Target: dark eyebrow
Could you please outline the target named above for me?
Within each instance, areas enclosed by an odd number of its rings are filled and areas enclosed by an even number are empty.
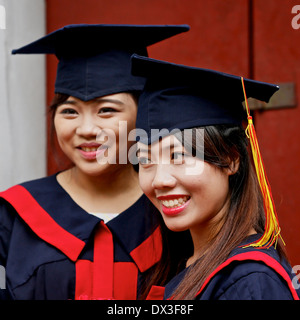
[[[150,154],[151,152],[152,151],[148,149],[144,149],[140,148],[136,151],[136,153],[138,157],[141,152],[142,152]]]
[[[97,98],[93,100],[93,102],[100,103],[106,103],[104,102],[113,103],[119,105],[124,105],[125,103],[120,100],[116,99],[106,98]],[[79,103],[78,101],[70,99],[71,100],[67,100],[58,105],[58,106],[65,105],[78,105]]]
[[[175,148],[183,148],[183,145],[179,143],[175,142],[177,143],[172,143],[169,145],[164,146],[162,149],[163,150],[169,149],[172,150]],[[150,144],[150,148],[147,149],[139,148],[136,152],[137,155],[142,152],[146,153],[151,154],[151,146]]]
[[[177,143],[172,143],[169,145],[164,146],[162,149],[163,150],[168,149],[172,150],[176,148],[183,148],[183,145],[179,143],[175,142]]]
[[[107,102],[116,104],[120,105],[124,105],[125,103],[120,100],[116,99],[108,98],[97,98],[96,97],[95,102],[102,103]]]
[[[58,106],[65,105],[77,105],[78,104],[77,101],[73,100],[67,100],[59,104],[58,105]]]

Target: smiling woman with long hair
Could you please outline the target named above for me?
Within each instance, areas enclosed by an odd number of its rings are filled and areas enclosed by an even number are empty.
[[[148,299],[156,297],[163,292],[166,299],[236,300],[241,299],[267,300],[272,299],[300,299],[292,283],[293,275],[280,239],[280,229],[273,202],[268,198],[270,191],[263,168],[259,166],[261,160],[251,116],[248,116],[249,123],[246,132],[241,125],[245,115],[241,103],[245,99],[244,86],[250,96],[266,101],[278,90],[277,86],[246,79],[210,70],[188,67],[143,57],[135,56],[132,60],[134,74],[147,77],[146,85],[140,97],[137,121],[137,128],[143,129],[147,134],[139,136],[138,155],[140,165],[139,178],[142,189],[161,214],[161,226],[163,242],[163,250],[162,259],[155,268],[154,275],[148,285]],[[248,151],[248,136],[253,147],[253,156],[257,176],[251,163]],[[161,133],[156,135],[158,128]]]

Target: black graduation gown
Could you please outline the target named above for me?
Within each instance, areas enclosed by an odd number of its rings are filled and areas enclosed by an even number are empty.
[[[208,277],[195,297],[196,300],[294,300],[299,300],[300,294],[299,286],[296,275],[292,273],[292,268],[287,261],[281,259],[274,247],[266,249],[243,248],[239,246],[229,255],[228,259],[212,272]],[[153,287],[147,299],[156,298],[172,299],[174,291],[182,280],[189,268],[185,268],[167,284],[165,288],[159,287]],[[252,235],[241,246],[245,244],[250,243],[259,238],[262,235]]]
[[[137,299],[144,272],[148,270],[161,258],[161,238],[158,226],[151,215],[146,211],[151,205],[145,194],[128,209],[105,225],[101,219],[89,214],[76,204],[56,180],[56,175],[28,182],[15,186],[0,194],[0,265],[5,267],[6,277],[6,289],[1,291],[2,298],[30,300],[39,299],[64,300],[69,299]]]

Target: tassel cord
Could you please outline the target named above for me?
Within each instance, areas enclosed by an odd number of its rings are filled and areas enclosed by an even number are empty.
[[[247,245],[246,247],[253,246],[251,247],[270,248],[275,242],[275,248],[277,243],[278,237],[280,237],[285,246],[285,244],[280,234],[280,229],[277,215],[269,183],[265,173],[265,170],[259,147],[258,142],[249,107],[245,90],[244,81],[242,76],[241,80],[244,94],[248,121],[248,125],[245,132],[250,142],[251,149],[256,173],[261,191],[262,193],[265,211],[266,222],[265,223],[265,229],[264,233],[261,238],[254,242]]]

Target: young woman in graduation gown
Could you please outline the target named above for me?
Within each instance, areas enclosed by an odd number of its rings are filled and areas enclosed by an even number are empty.
[[[55,54],[59,60],[55,89],[56,94],[51,107],[53,124],[60,147],[73,164],[71,168],[48,177],[19,184],[0,194],[0,264],[6,268],[6,289],[0,291],[3,299],[137,299],[143,289],[142,285],[161,256],[160,234],[155,219],[147,219],[148,200],[139,187],[137,174],[127,157],[127,153],[132,144],[128,139],[128,134],[135,126],[138,94],[144,85],[144,79],[133,77],[130,73],[130,57],[133,52],[147,52],[146,46],[187,30],[188,26],[138,26],[116,25],[70,25],[56,31],[28,45],[13,51],[14,54],[39,53]]]
[[[145,193],[160,212],[162,217],[161,225],[163,242],[162,259],[157,265],[148,299],[181,299],[224,300],[299,299],[299,286],[286,257],[280,237],[280,230],[268,183],[265,174],[251,117],[247,106],[248,125],[246,132],[242,126],[242,120],[247,118],[243,110],[241,102],[246,99],[246,92],[249,96],[266,101],[278,90],[277,86],[246,79],[213,71],[177,65],[144,57],[134,56],[132,62],[133,73],[147,78],[145,88],[140,98],[137,121],[137,127],[144,130],[139,139],[138,148],[140,184]],[[247,149],[248,140],[250,140],[257,177],[252,166]]]

